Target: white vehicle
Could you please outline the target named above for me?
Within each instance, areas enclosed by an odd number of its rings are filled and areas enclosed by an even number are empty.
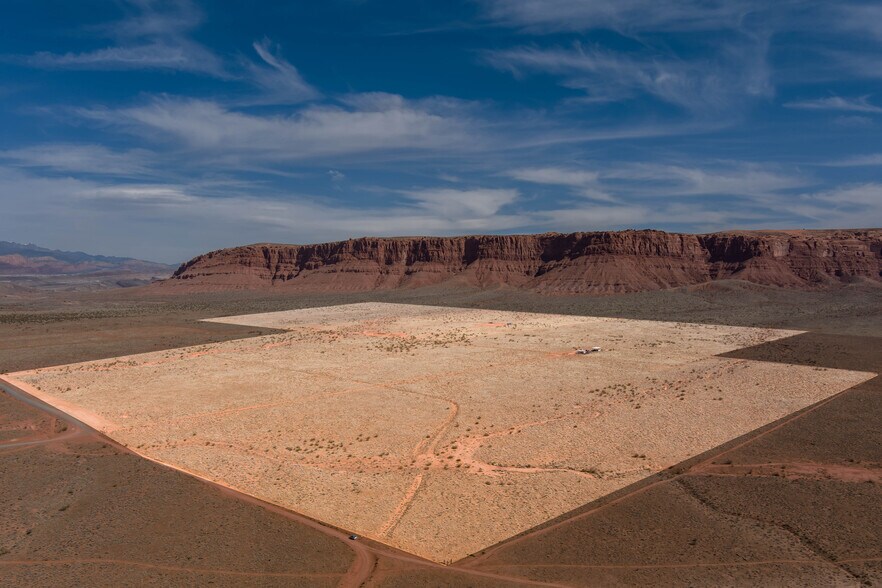
[[[585,355],[592,353],[595,353],[601,351],[601,347],[593,347],[589,349],[581,348],[576,349],[576,354]]]

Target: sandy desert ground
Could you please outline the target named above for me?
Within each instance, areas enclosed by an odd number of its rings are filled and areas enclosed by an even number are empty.
[[[15,380],[142,455],[223,483],[311,517],[436,561],[452,562],[667,469],[691,457],[872,378],[874,373],[717,356],[799,335],[789,330],[370,303],[213,319],[227,324],[285,331],[275,334],[12,374]],[[575,355],[573,347],[601,346],[599,354]]]
[[[882,380],[879,376],[582,506],[450,566],[441,566],[368,540],[356,541],[286,510],[273,509],[137,456],[100,434],[70,437],[70,418],[53,418],[45,405],[33,409],[0,393],[0,551],[0,580],[7,586],[116,585],[190,586],[196,583],[230,586],[330,585],[379,587],[444,586],[566,586],[627,585],[678,586],[872,586],[882,581]],[[365,294],[265,295],[225,293],[178,296],[151,296],[139,289],[21,296],[0,294],[0,372],[11,372],[268,334],[272,330],[201,321],[205,318],[371,301],[787,329],[801,334],[722,354],[735,359],[881,373],[882,361],[882,289],[859,283],[828,291],[804,292],[722,281],[711,285],[612,297],[540,296],[508,289],[426,288]]]

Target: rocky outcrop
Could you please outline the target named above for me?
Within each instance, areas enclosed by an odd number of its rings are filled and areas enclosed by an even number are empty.
[[[740,279],[760,284],[796,288],[814,288],[861,279],[882,282],[882,229],[860,230],[720,233],[700,235],[678,234],[650,230],[559,234],[448,237],[366,238],[311,245],[256,244],[210,252],[185,263],[159,287],[193,290],[286,288],[319,291],[351,291],[413,287],[450,282],[486,288],[504,284],[546,293],[579,293],[608,294],[663,289],[723,279]]]

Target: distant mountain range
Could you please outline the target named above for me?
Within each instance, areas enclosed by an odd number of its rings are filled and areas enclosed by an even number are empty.
[[[53,250],[30,244],[21,244],[12,242],[0,241],[0,275],[5,276],[88,275],[131,274],[166,277],[174,271],[175,266],[130,258],[95,255],[79,252]]]

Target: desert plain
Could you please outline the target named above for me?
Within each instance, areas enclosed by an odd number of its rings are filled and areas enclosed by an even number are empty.
[[[345,530],[435,562],[452,563],[656,474],[726,442],[873,378],[874,372],[720,356],[798,336],[795,330],[371,302],[214,318],[211,322],[274,330],[273,334],[11,373],[7,380],[68,413],[138,454]],[[600,351],[583,355],[574,349],[600,347]]]

